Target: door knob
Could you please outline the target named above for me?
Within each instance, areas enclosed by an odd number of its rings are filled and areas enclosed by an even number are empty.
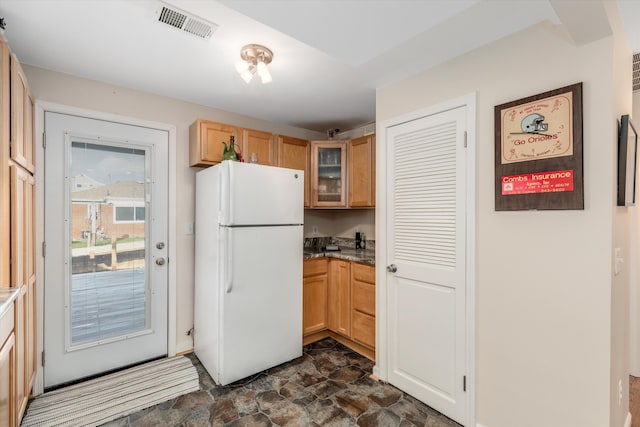
[[[164,265],[165,263],[165,259],[163,258],[159,258],[155,260],[155,263],[160,266]]]
[[[394,264],[390,264],[390,265],[386,267],[387,271],[393,273],[397,272],[397,266]]]

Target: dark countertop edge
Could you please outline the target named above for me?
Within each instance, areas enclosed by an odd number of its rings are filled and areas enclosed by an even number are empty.
[[[370,256],[359,256],[358,254],[348,253],[353,251],[346,252],[340,251],[328,251],[330,252],[310,253],[307,252],[303,254],[303,260],[326,257],[329,258],[334,258],[366,264],[375,265],[375,260],[373,252]]]
[[[10,294],[8,298],[0,304],[0,318],[6,313],[13,302],[19,295],[22,289],[16,288],[0,288],[0,298],[4,297],[6,294]]]

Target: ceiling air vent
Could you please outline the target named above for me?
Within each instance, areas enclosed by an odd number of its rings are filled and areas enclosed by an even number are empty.
[[[165,3],[161,3],[157,11],[158,21],[166,24],[176,29],[181,30],[204,40],[208,40],[212,36],[213,32],[217,29],[217,25],[206,20],[192,15],[186,12]]]
[[[640,90],[640,53],[637,53],[633,55],[633,72],[632,76],[633,80],[633,91]]]

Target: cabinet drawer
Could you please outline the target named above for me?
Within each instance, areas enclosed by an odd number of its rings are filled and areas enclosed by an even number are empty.
[[[375,347],[375,317],[353,310],[352,313],[352,338],[356,341],[372,348]]]
[[[0,347],[2,345],[13,331],[14,327],[14,304],[11,304],[8,309],[0,319]]]
[[[303,277],[306,277],[323,274],[327,274],[328,270],[328,264],[326,258],[319,258],[315,259],[311,259],[303,261]]]
[[[374,266],[356,263],[352,263],[352,279],[372,284],[375,284],[375,268]]]
[[[363,312],[372,316],[375,316],[375,288],[372,284],[356,281],[352,281],[352,305],[353,309]]]

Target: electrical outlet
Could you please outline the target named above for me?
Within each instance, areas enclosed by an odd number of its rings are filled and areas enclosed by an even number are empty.
[[[318,226],[316,225],[315,224],[312,228],[312,232],[314,236],[318,234]]]
[[[194,234],[194,224],[192,223],[186,223],[185,228],[185,233],[186,235],[190,235]]]
[[[618,396],[619,398],[618,405],[621,406],[623,398],[623,392],[622,379],[620,379],[618,385]]]

